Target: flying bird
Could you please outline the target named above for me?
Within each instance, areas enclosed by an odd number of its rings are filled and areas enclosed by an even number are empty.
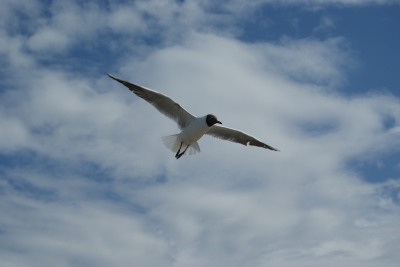
[[[215,115],[209,114],[205,116],[199,117],[194,116],[169,97],[163,94],[147,88],[127,82],[112,75],[108,74],[108,76],[124,85],[131,91],[154,106],[157,110],[177,123],[181,131],[179,134],[176,134],[162,137],[162,140],[165,146],[177,154],[174,156],[178,159],[187,152],[187,154],[192,155],[200,152],[200,148],[197,142],[205,133],[214,137],[242,144],[246,146],[248,145],[261,147],[275,151],[280,151],[264,143],[252,136],[238,130],[222,126],[222,124]]]

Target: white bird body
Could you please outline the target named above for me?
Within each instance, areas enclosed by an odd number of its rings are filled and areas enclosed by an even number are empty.
[[[207,124],[206,121],[206,117],[208,116],[204,116],[202,117],[198,117],[190,124],[187,127],[183,129],[179,135],[180,140],[182,140],[184,146],[192,144],[193,142],[197,142],[210,128]]]
[[[193,121],[178,134],[162,137],[165,146],[171,150],[176,153],[182,148],[187,147],[187,155],[193,155],[200,152],[199,146],[197,142],[202,136],[208,132],[210,128],[206,123],[206,119],[207,115],[202,117],[198,117]]]
[[[195,117],[183,108],[176,102],[167,96],[160,93],[125,81],[108,74],[109,77],[121,83],[127,87],[137,95],[151,104],[162,113],[176,122],[181,130],[182,131],[178,134],[162,137],[164,145],[176,153],[176,158],[179,159],[187,150],[187,154],[192,155],[201,151],[197,142],[205,133],[214,137],[246,145],[258,146],[276,151],[278,150],[264,143],[252,136],[241,131],[222,126],[215,124],[222,124],[215,115],[210,114],[200,117]],[[183,149],[183,152],[179,152]]]

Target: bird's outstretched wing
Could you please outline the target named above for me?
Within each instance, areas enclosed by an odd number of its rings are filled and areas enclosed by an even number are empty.
[[[245,133],[241,131],[222,126],[218,125],[213,125],[206,134],[210,135],[214,137],[242,144],[247,146],[248,145],[261,147],[272,150],[276,151],[280,151],[260,141],[254,137]]]
[[[169,97],[165,95],[155,91],[136,85],[120,79],[112,75],[108,74],[109,77],[119,82],[124,85],[135,94],[148,102],[152,105],[159,111],[166,116],[175,121],[178,125],[180,129],[183,129],[195,119],[195,117],[183,108],[176,102]]]

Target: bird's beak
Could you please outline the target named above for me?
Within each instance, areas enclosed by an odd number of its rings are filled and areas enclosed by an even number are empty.
[[[219,121],[215,122],[221,124],[223,124]]]

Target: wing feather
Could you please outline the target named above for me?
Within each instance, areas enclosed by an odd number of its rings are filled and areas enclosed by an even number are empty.
[[[210,135],[217,138],[234,142],[242,144],[246,146],[248,145],[261,147],[272,150],[276,151],[280,151],[279,150],[268,145],[264,143],[252,136],[245,133],[241,131],[230,128],[223,126],[217,125],[213,125],[206,134]]]
[[[112,75],[108,74],[109,77],[119,82],[127,87],[131,91],[141,98],[145,100],[152,105],[159,111],[163,114],[177,123],[180,129],[183,129],[195,119],[195,117],[183,108],[176,102],[169,97],[165,95],[147,88],[137,85],[131,83],[120,79]]]

